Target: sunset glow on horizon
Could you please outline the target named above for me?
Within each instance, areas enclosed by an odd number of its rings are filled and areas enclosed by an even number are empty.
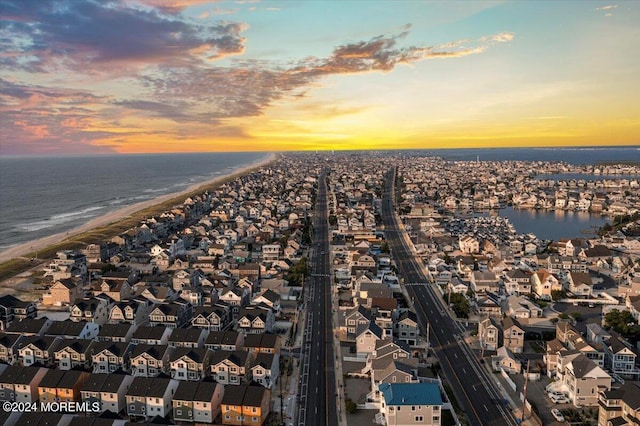
[[[0,155],[244,151],[263,151],[640,145],[640,26],[640,2],[586,1],[513,2],[503,1],[438,2],[426,1],[183,1],[178,0],[46,1],[0,0],[0,67]]]

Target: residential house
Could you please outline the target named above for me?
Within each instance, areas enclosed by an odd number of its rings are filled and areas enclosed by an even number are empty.
[[[0,331],[0,362],[7,364],[13,364],[16,359],[18,354],[18,349],[20,346],[20,342],[23,338],[23,336],[15,334],[7,334]]]
[[[574,328],[568,321],[558,321],[556,324],[556,338],[564,344],[567,344],[570,340],[576,336],[580,336],[580,332]]]
[[[211,331],[205,341],[205,348],[212,350],[234,351],[242,349],[244,344],[245,339],[244,334],[231,330],[225,331]],[[246,337],[258,336],[260,335],[250,335]]]
[[[417,344],[417,340],[419,333],[418,321],[417,316],[413,311],[404,311],[398,318],[396,322],[397,336],[399,340],[404,342],[411,346],[415,346]]]
[[[90,375],[86,372],[74,370],[65,371],[57,369],[49,369],[46,373],[38,385],[38,391],[40,403],[63,402],[79,402],[81,399],[81,389],[84,383]]]
[[[505,346],[502,346],[498,348],[496,355],[491,357],[492,364],[494,371],[502,370],[509,374],[520,374],[522,367],[521,362],[516,358],[514,354],[510,349]]]
[[[637,360],[638,354],[636,350],[628,344],[621,338],[616,335],[611,335],[613,336],[604,343],[605,363],[606,368],[613,373],[621,377],[628,379],[637,380],[640,376],[640,369],[637,368]]]
[[[119,342],[126,343],[130,342],[132,337],[134,333],[137,328],[135,325],[127,323],[122,323],[118,324],[103,324],[100,328],[97,338],[98,341],[103,342],[107,341],[112,342]]]
[[[531,282],[531,274],[526,272],[519,269],[513,269],[505,273],[505,280],[504,280],[506,292],[511,295],[526,295],[532,293]]]
[[[213,423],[220,413],[220,408],[224,392],[224,387],[221,383],[202,381],[196,382],[180,381],[172,399],[174,421],[179,422],[202,423],[209,424]]]
[[[0,401],[7,401],[31,403],[35,402],[39,399],[38,390],[38,386],[43,377],[49,370],[45,368],[32,366],[27,367],[15,366],[8,366],[0,375]]]
[[[129,299],[132,293],[132,288],[127,278],[123,279],[111,279],[103,277],[102,281],[96,282],[92,287],[94,297],[95,296],[103,294],[109,297],[116,302],[120,302]]]
[[[261,334],[267,332],[272,332],[275,322],[273,311],[269,309],[264,309],[249,307],[247,308],[242,308],[238,311],[237,320],[237,331],[247,334]]]
[[[244,350],[253,354],[265,353],[270,354],[279,354],[281,346],[281,338],[279,335],[271,333],[265,333],[261,334],[257,334],[247,335],[244,340],[243,349]]]
[[[205,330],[199,328],[191,329],[173,329],[169,338],[168,341],[169,346],[175,347],[198,348],[203,348],[208,332]]]
[[[273,391],[274,388],[279,376],[279,354],[262,353],[258,353],[252,363],[250,370],[251,376],[253,381]]]
[[[502,310],[501,306],[498,302],[493,294],[488,294],[487,296],[479,297],[476,302],[477,306],[478,314],[481,316],[490,316],[497,317],[501,316]]]
[[[23,366],[39,365],[40,366],[54,366],[54,353],[57,349],[60,342],[60,338],[45,336],[46,337],[34,336],[25,336],[20,343],[21,345],[18,349],[18,356],[20,361]]]
[[[69,305],[77,299],[82,297],[82,284],[81,280],[74,278],[63,278],[56,281],[43,296],[43,305],[56,306]]]
[[[261,426],[265,421],[269,413],[269,409],[271,394],[269,390],[261,386],[247,385],[239,386],[226,386],[224,394],[221,404],[221,412],[222,424],[226,425]]]
[[[11,295],[5,295],[0,298],[0,331],[6,329],[14,320],[22,320],[28,318],[35,318],[37,314],[37,308],[35,303],[23,301]]]
[[[503,338],[504,346],[510,350],[515,353],[523,353],[524,344],[525,330],[516,319],[510,317],[506,317],[502,320],[503,330]]]
[[[598,416],[598,426],[631,425],[640,423],[640,388],[636,382],[627,381],[619,388],[601,391],[598,398],[599,411]]]
[[[569,399],[576,407],[591,406],[596,406],[598,403],[598,396],[600,392],[611,388],[611,377],[603,369],[599,367],[585,356],[580,354],[567,363],[564,368],[561,380],[568,394]]]
[[[375,348],[376,341],[380,340],[384,338],[384,332],[374,321],[370,321],[370,324],[358,326],[356,333],[356,351],[359,357],[362,357],[372,353]]]
[[[246,351],[235,351],[231,352],[223,351],[214,352],[210,362],[212,378],[223,385],[238,385],[249,381],[249,368],[254,357],[252,354]]]
[[[45,317],[25,319],[13,321],[5,330],[7,334],[26,336],[32,336],[36,335],[40,336],[44,335],[45,331],[50,327],[53,321],[45,316]]]
[[[519,319],[541,318],[543,315],[543,309],[526,297],[522,296],[512,295],[507,298],[506,310],[505,314],[514,318]]]
[[[478,334],[481,347],[485,350],[495,351],[501,346],[503,341],[502,330],[495,318],[487,317],[479,322]]]
[[[126,407],[126,394],[130,387],[134,379],[132,376],[124,374],[90,374],[80,389],[81,398],[82,402],[90,404],[98,402],[100,407],[100,412],[109,411],[115,414],[122,412]]]
[[[442,421],[442,413],[443,403],[440,390],[437,384],[431,383],[384,383],[379,385],[379,390],[382,395],[382,398],[379,415],[376,415],[376,419],[381,418],[386,424],[403,426],[408,425],[426,425],[439,426]]]
[[[148,314],[153,303],[145,299],[142,303],[135,300],[124,302],[119,302],[115,303],[110,307],[108,315],[108,323],[115,324],[126,322],[132,324],[144,324],[148,322]]]
[[[474,271],[471,275],[471,286],[472,290],[476,293],[480,293],[497,292],[499,289],[499,280],[495,273],[488,271]]]
[[[545,362],[548,377],[555,377],[558,372],[560,363],[561,362],[562,352],[566,352],[567,350],[564,345],[560,340],[556,338],[546,343],[546,350],[545,354],[543,358]]]
[[[170,373],[172,378],[178,380],[200,381],[209,376],[210,364],[213,352],[205,348],[177,347],[171,354],[169,358]]]
[[[137,344],[133,349],[130,356],[131,364],[131,374],[137,377],[155,377],[163,373],[167,373],[169,369],[169,362],[170,356],[174,349],[166,345],[159,345]]]
[[[92,346],[95,342],[93,340],[85,339],[61,339],[55,351],[54,349],[54,358],[58,369],[62,370],[79,369],[89,369],[91,365]]]
[[[164,326],[139,326],[132,335],[131,342],[137,344],[164,345],[168,344],[168,340],[172,332],[172,329]]]
[[[589,297],[592,295],[593,287],[593,283],[591,278],[588,273],[580,272],[569,272],[567,278],[569,286],[569,291],[577,297]]]
[[[544,269],[540,269],[532,275],[532,287],[535,294],[540,298],[546,300],[551,300],[552,295],[552,291],[562,291],[562,286],[556,277],[548,271]]]
[[[345,325],[341,328],[346,331],[346,335],[348,339],[355,339],[358,327],[369,324],[371,322],[372,318],[371,312],[365,306],[360,305],[355,308],[345,313],[343,322],[341,323]]]
[[[178,386],[178,381],[166,378],[135,377],[132,382],[125,396],[126,404],[126,412],[130,419],[143,419],[152,418],[158,416],[162,418],[168,416],[173,406],[172,401]]]
[[[93,367],[93,373],[111,374],[119,370],[127,372],[130,371],[131,363],[131,353],[135,345],[124,342],[116,342],[105,341],[101,342],[97,342],[93,345],[92,350],[91,360]]]
[[[163,303],[155,306],[151,311],[149,315],[149,324],[152,326],[165,326],[171,328],[177,328],[184,327],[192,318],[193,311],[190,303],[184,303],[172,302],[170,303]]]
[[[269,307],[273,312],[275,316],[279,316],[281,314],[282,310],[280,302],[280,295],[274,291],[270,289],[266,289],[252,300],[252,305],[264,305]]]
[[[204,329],[212,331],[221,331],[230,325],[231,319],[231,314],[229,306],[219,304],[210,307],[208,306],[199,306],[194,309],[194,315],[191,321],[192,327],[204,328]]]
[[[109,313],[108,306],[110,304],[106,299],[92,298],[87,299],[76,299],[70,306],[70,320],[77,322],[83,321],[94,322],[101,325],[107,322]]]
[[[63,338],[76,339],[96,339],[99,332],[100,325],[94,322],[65,320],[63,321],[53,321],[48,329],[46,330],[45,335],[50,336],[55,336]]]

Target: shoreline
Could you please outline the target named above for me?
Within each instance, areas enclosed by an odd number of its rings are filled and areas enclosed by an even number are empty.
[[[124,219],[139,211],[158,205],[162,204],[172,199],[192,193],[200,189],[204,190],[210,188],[235,175],[240,175],[244,174],[250,170],[261,167],[274,161],[277,157],[276,153],[271,153],[263,158],[254,162],[232,170],[228,173],[203,182],[195,183],[187,188],[176,192],[162,195],[152,199],[139,202],[105,214],[92,219],[86,223],[69,230],[16,245],[8,248],[0,253],[0,263],[4,263],[14,259],[22,257],[27,254],[40,251],[70,238],[99,227],[111,225]]]

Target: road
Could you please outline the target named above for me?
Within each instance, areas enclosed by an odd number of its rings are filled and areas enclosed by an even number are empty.
[[[335,362],[333,347],[333,338],[331,296],[331,290],[327,203],[326,172],[319,175],[313,228],[314,232],[310,258],[312,273],[304,291],[306,315],[301,363],[299,405],[297,420],[299,425],[338,425],[336,394]]]
[[[404,280],[405,287],[415,307],[422,331],[426,335],[428,330],[430,343],[439,362],[447,382],[451,387],[457,400],[466,414],[471,425],[517,425],[509,407],[501,403],[503,398],[489,374],[479,363],[475,355],[461,338],[464,328],[456,321],[449,316],[442,300],[435,292],[424,273],[410,249],[398,225],[393,206],[395,169],[387,173],[382,209],[386,237],[400,275]]]

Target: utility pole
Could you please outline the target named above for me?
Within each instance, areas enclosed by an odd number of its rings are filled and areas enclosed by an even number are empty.
[[[523,403],[522,412],[521,423],[524,422],[525,417],[526,399],[528,383],[530,362],[531,361],[527,360],[527,366],[523,391]]]

